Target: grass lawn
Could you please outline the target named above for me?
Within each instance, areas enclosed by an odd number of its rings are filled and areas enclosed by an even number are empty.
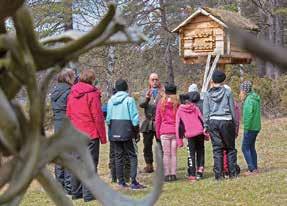
[[[178,175],[179,180],[175,182],[165,184],[160,198],[156,205],[161,205],[165,206],[172,205],[204,205],[228,205],[232,206],[271,205],[287,205],[287,119],[279,119],[264,121],[262,130],[258,137],[257,143],[258,161],[260,172],[259,176],[247,177],[242,176],[235,180],[227,180],[220,182],[214,181],[212,169],[213,162],[210,142],[206,142],[206,170],[204,179],[193,184],[189,183],[185,177],[186,171],[186,164],[187,152],[185,148],[178,151]],[[24,206],[49,206],[53,204],[36,182],[32,184],[21,205]],[[109,184],[108,155],[108,144],[101,147],[99,171],[100,176]],[[152,185],[151,181],[152,175],[139,173],[139,180],[148,186],[148,189],[144,191],[125,191],[124,194],[136,198],[141,198],[150,191]],[[238,162],[243,172],[246,171],[246,165],[241,150],[242,132],[237,140],[238,158]],[[89,203],[85,203],[81,200],[77,200],[74,204],[78,206],[87,205],[101,205],[96,201]],[[140,168],[144,168],[142,153],[142,142],[139,145],[139,160]],[[116,189],[116,185],[110,185]]]

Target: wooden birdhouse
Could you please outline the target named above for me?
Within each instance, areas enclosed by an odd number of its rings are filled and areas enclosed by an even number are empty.
[[[252,60],[251,54],[239,48],[227,32],[228,24],[241,28],[250,32],[258,32],[258,27],[248,19],[242,16],[237,13],[221,9],[205,8],[200,8],[196,11],[172,31],[179,34],[179,54],[183,61],[187,64],[205,63],[208,55],[216,56],[216,55],[220,54],[218,64],[249,64]]]

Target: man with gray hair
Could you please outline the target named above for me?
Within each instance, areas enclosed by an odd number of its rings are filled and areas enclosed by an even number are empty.
[[[143,90],[141,97],[139,106],[144,109],[145,117],[145,119],[142,124],[141,127],[140,131],[143,133],[143,137],[144,149],[143,148],[144,158],[146,163],[146,167],[144,168],[144,172],[147,173],[151,173],[154,171],[153,164],[153,152],[152,150],[153,140],[155,136],[155,120],[156,106],[159,101],[161,97],[162,89],[159,79],[158,74],[154,73],[151,73],[149,77],[149,85],[147,89]]]

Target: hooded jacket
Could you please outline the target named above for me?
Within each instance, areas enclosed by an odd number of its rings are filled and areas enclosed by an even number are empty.
[[[231,91],[228,90],[222,86],[218,87],[214,87],[208,90],[204,97],[203,106],[204,127],[208,128],[208,124],[209,120],[232,120],[236,125],[236,118],[234,106],[234,99]]]
[[[259,96],[254,92],[248,93],[243,104],[243,111],[244,127],[244,131],[260,131],[261,129],[261,100]]]
[[[157,106],[156,111],[156,117],[155,121],[156,127],[156,136],[159,140],[161,135],[170,134],[176,134],[176,112],[178,111],[174,111],[174,107],[172,103],[167,101],[165,107],[165,109],[162,109],[162,105],[161,101],[160,101]]]
[[[103,113],[101,109],[101,100],[100,102],[101,95],[100,91],[92,85],[82,82],[78,82],[80,83],[75,84],[71,89],[70,95],[68,96],[67,111],[67,115],[75,127],[82,132],[88,135],[91,139],[95,139],[99,138],[102,144],[106,144],[106,133],[105,126],[104,117]]]
[[[128,93],[124,91],[119,91],[111,97],[109,101],[108,100],[107,111],[106,122],[109,126],[112,134],[110,137],[110,141],[126,141],[134,137],[136,131],[129,131],[132,130],[136,130],[136,129],[139,125],[139,116],[136,104],[134,98],[130,97]],[[112,135],[114,134],[119,134],[117,135]]]
[[[71,87],[69,84],[63,83],[58,83],[54,88],[51,94],[51,100],[52,108],[54,116],[54,120],[63,120],[66,116],[67,98],[70,92]]]
[[[184,104],[179,106],[176,116],[176,134],[178,146],[182,144],[182,139],[180,136],[179,129],[180,121],[181,121],[184,127],[184,136],[187,138],[192,138],[197,136],[203,134],[203,122],[201,113],[199,109],[195,104],[192,103],[188,104]]]

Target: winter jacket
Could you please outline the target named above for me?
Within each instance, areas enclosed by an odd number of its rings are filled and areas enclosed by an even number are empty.
[[[259,96],[254,92],[252,92],[248,94],[243,104],[243,113],[244,127],[244,131],[260,131],[261,129],[261,100]]]
[[[70,119],[74,126],[82,132],[86,134],[92,139],[99,138],[102,144],[106,144],[106,133],[105,126],[104,117],[103,113],[101,109],[101,100],[100,102],[101,95],[100,91],[95,87],[87,83],[79,82],[72,87],[70,95],[68,96],[67,111],[67,115],[69,119]]]
[[[119,91],[111,97],[111,98],[108,102],[107,108],[107,112],[106,123],[109,125],[111,134],[109,138],[110,138],[110,141],[126,141],[130,139],[135,137],[134,135],[138,132],[139,120],[139,116],[136,104],[134,98],[130,97],[128,93],[123,91]]]
[[[51,94],[51,100],[52,108],[54,116],[54,120],[62,120],[66,117],[67,99],[68,96],[70,92],[71,87],[69,84],[63,83],[58,83],[54,88]]]
[[[177,141],[178,145],[182,145],[182,138],[179,132],[179,127],[181,121],[184,127],[184,136],[187,138],[192,138],[200,135],[203,134],[203,124],[202,115],[199,109],[195,104],[192,103],[188,104],[180,105],[177,111],[176,118],[176,133]]]
[[[156,135],[157,139],[160,139],[160,136],[166,134],[176,134],[176,113],[177,107],[175,111],[172,103],[168,101],[167,102],[164,110],[162,107],[161,101],[160,101],[157,106],[156,111],[156,117],[155,121],[156,127]]]
[[[204,97],[203,106],[204,127],[208,128],[208,124],[209,120],[232,120],[236,125],[236,116],[234,106],[234,101],[233,97],[232,92],[222,86],[218,87],[214,87],[208,90]]]
[[[153,97],[153,95],[150,99],[146,98],[146,94],[148,91],[148,89],[145,89],[141,94],[139,106],[144,109],[145,117],[144,121],[142,122],[140,131],[144,133],[146,133],[152,131],[154,132],[155,130],[155,126],[154,124],[156,112],[156,107],[161,97],[161,89],[158,89],[158,91],[157,96]]]

